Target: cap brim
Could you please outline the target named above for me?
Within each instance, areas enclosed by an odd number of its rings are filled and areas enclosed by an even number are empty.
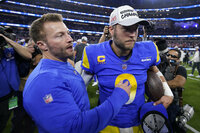
[[[143,104],[140,111],[140,118],[141,120],[143,116],[147,113],[153,111],[157,111],[161,113],[168,119],[168,116],[167,111],[163,105],[164,104],[159,104],[155,106],[154,107],[153,102],[149,102],[144,104]]]
[[[123,22],[119,22],[120,25],[125,26],[130,26],[136,24],[148,26],[146,25],[150,25],[148,21],[144,19],[136,18],[134,18],[134,19],[122,21]]]
[[[171,133],[171,128],[168,121],[168,115],[167,111],[163,105],[164,104],[159,104],[155,106],[154,107],[153,102],[149,102],[144,104],[143,104],[140,109],[140,117],[141,125],[145,133],[153,133],[155,128],[157,131],[157,129],[163,132],[167,132]],[[159,133],[161,133],[160,131]],[[158,128],[159,127],[161,128]]]

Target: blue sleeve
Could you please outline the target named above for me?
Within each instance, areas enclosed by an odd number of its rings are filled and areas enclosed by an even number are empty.
[[[24,106],[26,110],[32,117],[38,127],[39,131],[55,133],[64,133],[62,132],[71,133],[75,133],[79,132],[84,133],[93,133],[98,132],[107,126],[107,125],[114,117],[119,111],[123,104],[127,101],[129,97],[125,91],[119,88],[115,88],[113,93],[104,103],[97,107],[91,110],[87,109],[83,110],[79,107],[75,101],[74,94],[72,94],[72,88],[67,87],[61,82],[57,82],[57,79],[52,79],[48,78],[48,74],[39,78],[34,79],[34,80],[30,85],[28,91],[24,92]],[[49,103],[45,103],[44,98],[47,95],[51,95],[52,102]],[[85,105],[83,100],[82,102],[82,106]]]
[[[90,110],[83,112],[82,112],[78,115],[77,116],[75,121],[73,121],[72,129],[71,133],[72,132],[76,133],[81,131],[81,133],[93,133],[98,132],[105,128],[112,119],[117,115],[121,108],[123,104],[127,101],[128,101],[128,96],[125,91],[119,88],[115,88],[115,90],[111,96],[103,103],[99,106],[91,110]]]
[[[93,49],[95,48],[91,46],[93,45],[90,45],[86,47],[85,48],[83,52],[82,61],[81,65],[82,69],[89,72],[93,74],[94,72],[93,73],[93,69],[94,63],[93,65],[92,61],[94,57],[93,55],[95,50]]]

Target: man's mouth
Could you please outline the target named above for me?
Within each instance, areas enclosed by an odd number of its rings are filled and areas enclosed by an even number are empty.
[[[134,40],[128,40],[125,42],[134,42]]]
[[[132,43],[136,41],[133,40],[126,40],[128,41],[124,41],[127,42]]]
[[[68,46],[67,49],[72,49],[73,48],[72,45],[70,46]]]

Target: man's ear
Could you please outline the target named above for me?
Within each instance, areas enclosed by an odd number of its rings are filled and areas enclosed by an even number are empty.
[[[47,44],[43,41],[37,41],[37,46],[38,46],[40,50],[44,51],[48,51],[48,49]]]

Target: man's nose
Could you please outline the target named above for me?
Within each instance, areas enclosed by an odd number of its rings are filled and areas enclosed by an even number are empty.
[[[69,42],[73,42],[73,39],[70,34],[67,34],[67,41]]]
[[[130,37],[135,37],[137,35],[137,31],[130,31],[129,34]]]

